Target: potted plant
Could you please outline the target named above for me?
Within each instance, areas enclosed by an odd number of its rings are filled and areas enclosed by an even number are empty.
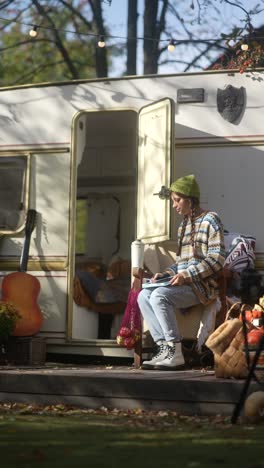
[[[21,317],[18,311],[13,304],[6,302],[0,301],[0,338],[1,354],[6,354],[6,347],[8,339],[13,332],[15,328],[17,322]]]

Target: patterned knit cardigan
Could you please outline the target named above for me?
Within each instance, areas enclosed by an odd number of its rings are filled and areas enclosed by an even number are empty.
[[[186,284],[190,284],[203,305],[209,303],[219,294],[217,278],[217,273],[222,269],[225,259],[225,253],[223,227],[220,218],[216,213],[208,211],[203,213],[195,219],[195,233],[194,237],[195,245],[195,258],[193,255],[193,249],[191,243],[191,222],[188,220],[183,238],[180,256],[176,257],[176,262],[165,271],[171,274],[181,273],[186,280]],[[180,224],[178,232],[178,242],[179,242],[183,223]]]

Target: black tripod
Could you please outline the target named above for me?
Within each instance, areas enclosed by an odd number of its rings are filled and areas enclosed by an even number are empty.
[[[250,364],[248,344],[247,337],[247,329],[245,317],[245,311],[242,312],[243,330],[245,342],[245,347],[246,359],[249,372],[244,384],[240,397],[234,409],[231,419],[231,423],[234,424],[236,423],[244,404],[246,399],[249,386],[253,378],[259,383],[255,373],[256,366],[261,352],[264,348],[264,334],[261,338],[258,344],[252,363]]]

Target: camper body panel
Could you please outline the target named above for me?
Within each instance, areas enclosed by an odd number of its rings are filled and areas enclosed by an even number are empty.
[[[72,119],[75,113],[81,110],[130,108],[137,110],[141,107],[150,103],[167,97],[177,101],[177,89],[188,89],[203,88],[205,92],[204,97],[204,102],[176,104],[175,122],[177,126],[176,139],[216,137],[233,138],[231,137],[251,138],[263,137],[262,122],[254,116],[263,109],[264,103],[262,76],[262,72],[247,74],[220,72],[205,72],[204,73],[164,76],[160,76],[97,80],[80,83],[30,87],[24,87],[0,91],[0,140],[2,148],[26,146],[57,145],[70,144],[71,136],[70,132]],[[246,110],[240,122],[235,124],[225,121],[217,111],[216,95],[218,89],[223,89],[229,85],[246,88]]]
[[[257,239],[257,258],[261,265],[264,248],[264,232],[260,215],[264,193],[262,181],[264,134],[262,120],[264,100],[262,72],[250,73],[207,72],[201,73],[99,80],[32,86],[0,90],[0,155],[30,153],[31,163],[29,205],[38,211],[37,225],[32,235],[28,271],[39,278],[41,285],[39,301],[45,320],[40,333],[47,338],[48,349],[53,352],[106,355],[131,355],[131,353],[117,347],[114,340],[118,324],[115,317],[108,340],[96,339],[99,315],[73,303],[73,279],[76,263],[87,259],[108,264],[113,256],[130,259],[130,246],[136,235],[136,223],[141,197],[137,203],[137,150],[138,140],[137,115],[142,107],[165,98],[173,100],[175,104],[175,155],[171,163],[171,180],[188,173],[195,173],[201,186],[202,206],[219,212],[226,229],[255,235]],[[235,124],[225,120],[217,109],[217,89],[224,89],[229,85],[244,89],[245,107]],[[0,253],[1,277],[18,268],[25,235],[21,231],[12,235],[2,237]],[[85,229],[87,236],[81,243],[83,250],[76,258],[76,202],[84,200],[86,213],[90,221]],[[179,89],[193,90],[203,88],[204,102],[177,102],[177,93]],[[169,262],[174,258],[176,233],[179,220],[171,214],[171,240],[157,244],[170,255]],[[151,166],[155,167],[155,151],[147,168],[152,195],[156,181],[151,179]],[[166,256],[163,252],[160,261],[152,261],[154,268],[160,267]],[[144,215],[140,227],[145,232]],[[146,236],[146,250],[150,247]],[[155,193],[162,188],[157,185]]]

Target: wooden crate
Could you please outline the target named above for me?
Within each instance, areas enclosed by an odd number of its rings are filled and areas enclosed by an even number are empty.
[[[46,360],[46,344],[45,339],[40,337],[10,337],[5,345],[0,348],[0,364],[29,365],[44,365]]]

